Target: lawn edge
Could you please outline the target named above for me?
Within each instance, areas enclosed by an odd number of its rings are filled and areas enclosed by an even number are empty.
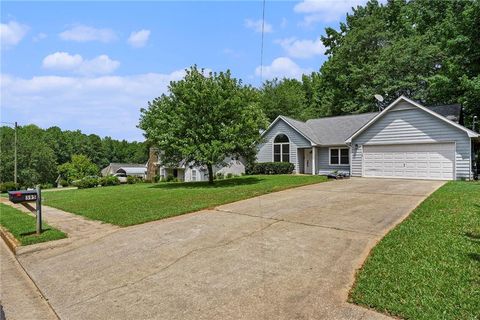
[[[42,225],[46,225],[57,230],[65,235],[65,237],[61,238],[44,241],[26,244],[24,244],[18,239],[4,226],[0,224],[0,236],[4,241],[12,252],[16,255],[20,249],[26,247],[33,246],[45,243],[51,243],[57,241],[63,240],[69,238],[69,234],[66,232],[54,226],[49,225],[48,222],[42,219]],[[0,201],[1,204],[8,206],[21,212],[27,215],[35,218],[37,216],[29,211],[25,211],[20,208],[17,208],[14,203],[8,200],[5,201],[1,200]],[[42,228],[42,233],[47,230]]]
[[[387,230],[377,238],[373,239],[373,243],[371,247],[367,247],[362,255],[362,262],[355,270],[351,284],[349,287],[347,295],[347,300],[346,302],[365,309],[376,312],[395,319],[405,319],[400,314],[391,313],[387,310],[380,310],[366,304],[359,303],[355,302],[352,298],[352,292],[357,283],[358,279],[358,275],[361,271],[365,265],[367,261],[371,256],[374,248],[389,234],[399,226],[410,218],[411,218],[411,214],[433,194],[448,183],[448,181],[444,181],[444,183],[436,188],[432,191],[427,194],[422,200],[418,202],[412,210],[401,217],[396,221],[392,227]]]
[[[213,206],[209,206],[204,208],[196,209],[182,213],[162,218],[126,225],[115,224],[110,222],[105,221],[91,218],[74,212],[68,211],[60,207],[53,206],[47,203],[44,205],[58,210],[67,212],[74,215],[82,217],[86,219],[98,222],[104,224],[109,224],[121,228],[125,228],[161,221],[163,220],[175,218],[189,214],[193,214],[199,212],[211,210],[215,210],[220,206],[221,206],[247,200],[265,195],[292,189],[294,189],[316,184],[324,183],[332,181],[326,177],[324,181],[306,182],[306,183],[289,187],[281,188],[274,191],[257,194],[250,197],[245,198],[219,204]],[[113,185],[108,187],[114,187]]]

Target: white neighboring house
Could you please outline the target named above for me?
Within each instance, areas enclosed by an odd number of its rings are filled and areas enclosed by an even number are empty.
[[[101,170],[102,177],[103,176],[118,174],[124,174],[127,176],[135,176],[140,178],[145,179],[147,174],[147,164],[115,163],[111,163],[106,167]]]
[[[151,147],[149,159],[147,163],[147,179],[152,179],[157,176],[158,176],[163,180],[170,176],[174,177],[180,181],[188,182],[203,181],[208,181],[208,171],[206,166],[196,166],[191,163],[181,162],[176,166],[168,166],[161,165],[158,156],[158,149]],[[228,157],[223,161],[227,164],[224,166],[213,166],[213,175],[220,174],[224,175],[231,174],[235,176],[239,176],[245,173],[245,165],[243,161],[235,158]]]

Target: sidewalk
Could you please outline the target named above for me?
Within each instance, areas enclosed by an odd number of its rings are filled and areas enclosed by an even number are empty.
[[[17,248],[17,256],[25,253],[58,247],[63,247],[67,250],[69,250],[73,247],[80,246],[88,242],[94,241],[112,232],[121,229],[117,226],[102,222],[88,219],[81,216],[66,212],[55,208],[42,205],[42,219],[48,224],[66,233],[67,234],[67,238],[55,241],[46,242],[27,246],[21,246]],[[21,205],[12,203],[4,198],[0,198],[0,202],[18,209],[28,214],[32,215],[26,208]]]
[[[59,319],[52,310],[47,301],[43,298],[41,294],[16,260],[3,241],[0,239],[0,300],[3,307],[7,320],[20,320],[31,319],[42,320]]]

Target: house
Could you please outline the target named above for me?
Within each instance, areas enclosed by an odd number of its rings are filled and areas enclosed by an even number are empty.
[[[157,175],[161,180],[165,180],[170,176],[184,182],[204,181],[208,181],[208,171],[206,166],[197,166],[192,163],[187,163],[183,161],[173,166],[172,165],[166,166],[160,162],[161,154],[157,148],[150,148],[150,152],[149,159],[147,163],[147,179],[153,180]],[[231,174],[235,176],[241,175],[245,173],[245,165],[242,160],[232,157],[227,157],[224,161],[225,165],[221,166],[214,166],[213,171],[214,175],[219,175],[217,174],[226,175]]]
[[[378,112],[314,119],[303,122],[283,116],[277,117],[262,135],[264,142],[258,145],[257,162],[290,162],[294,164],[296,173],[313,174],[325,174],[336,170],[355,177],[373,177],[450,180],[459,179],[472,179],[474,172],[474,150],[478,150],[480,143],[480,135],[463,126],[463,118],[460,105],[426,107],[405,97],[401,96],[382,111]]]
[[[146,177],[147,169],[146,164],[119,163],[110,163],[109,165],[101,170],[101,175],[104,176],[113,175],[119,173],[124,174],[128,176],[134,176],[139,177],[143,179]]]

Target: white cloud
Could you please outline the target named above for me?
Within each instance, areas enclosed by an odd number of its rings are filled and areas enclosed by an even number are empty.
[[[281,39],[276,41],[286,52],[288,56],[296,58],[310,58],[317,55],[323,55],[325,51],[325,48],[323,44],[320,39],[314,40],[299,40],[295,38],[289,38],[285,39]]]
[[[40,76],[29,78],[23,78],[6,75],[1,76],[0,87],[2,111],[2,117],[6,119],[14,119],[23,124],[34,123],[42,127],[57,125],[64,129],[81,129],[85,132],[111,136],[118,139],[143,140],[141,130],[137,129],[140,108],[146,107],[148,102],[166,92],[170,81],[179,80],[185,75],[184,69],[165,74],[154,73],[126,76],[74,77],[52,76]]]
[[[301,25],[306,26],[310,26],[318,22],[333,22],[341,20],[346,14],[351,12],[352,7],[365,4],[367,0],[305,0],[295,5],[294,10],[297,13],[305,14],[304,19]]]
[[[261,33],[262,31],[262,21],[261,19],[257,20],[247,19],[245,21],[245,27],[253,30],[258,33]],[[264,27],[264,33],[269,33],[273,32],[273,26],[266,21],[265,20]]]
[[[150,34],[151,32],[150,30],[142,29],[142,30],[134,32],[131,33],[127,41],[132,47],[137,47],[135,48],[143,47],[145,46],[149,39]]]
[[[111,59],[106,55],[101,55],[90,60],[83,59],[83,57],[78,54],[72,55],[66,52],[56,52],[47,56],[43,59],[42,66],[47,69],[71,71],[75,73],[84,75],[109,74],[116,70],[119,66],[120,62]]]
[[[78,54],[72,55],[66,52],[56,52],[49,55],[44,58],[42,64],[43,67],[48,69],[67,70],[72,70],[78,68],[83,62],[82,56]]]
[[[60,38],[63,40],[82,42],[97,41],[107,43],[112,41],[116,39],[116,34],[110,29],[99,29],[89,26],[79,25],[71,28],[59,34]]]
[[[267,79],[278,78],[291,78],[300,79],[303,74],[307,74],[312,72],[312,70],[302,68],[288,57],[280,57],[273,60],[271,64],[263,67],[263,78]],[[261,68],[262,67],[258,66],[255,71],[256,76],[261,76]]]
[[[43,33],[39,33],[33,37],[33,41],[36,42],[38,42],[46,38],[47,38],[47,34]]]
[[[102,55],[90,60],[84,60],[83,64],[80,67],[77,72],[81,74],[87,75],[100,74],[109,74],[116,70],[119,66],[121,62],[114,60],[110,59],[107,55]]]
[[[18,44],[24,37],[28,31],[29,27],[25,25],[19,23],[15,21],[11,21],[7,23],[0,23],[0,42],[2,48],[9,48],[14,46]]]
[[[288,20],[284,17],[284,19],[283,17],[280,25],[282,29],[286,28],[288,24]]]

